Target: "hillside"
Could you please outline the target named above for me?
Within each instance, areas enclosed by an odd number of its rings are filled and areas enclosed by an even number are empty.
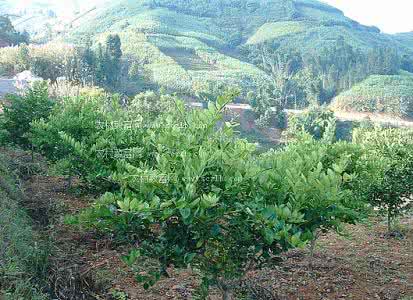
[[[242,56],[239,51],[243,46],[254,45],[269,41],[276,41],[283,47],[295,48],[307,51],[327,46],[343,39],[349,44],[362,49],[372,49],[378,46],[387,46],[391,45],[405,53],[411,53],[413,46],[389,35],[381,34],[377,28],[364,26],[346,17],[340,10],[317,1],[309,0],[221,1],[215,0],[206,2],[197,0],[186,1],[146,0],[133,1],[129,0],[117,0],[98,5],[96,10],[78,19],[64,36],[67,41],[76,43],[86,36],[93,36],[102,41],[108,33],[120,33],[124,52],[132,64],[137,65],[146,78],[159,85],[169,89],[186,93],[206,84],[206,82],[219,82],[229,85],[241,86],[245,90],[256,89],[256,81],[262,79],[267,80],[267,76],[257,67],[249,63],[247,58]]]
[[[81,17],[98,3],[102,3],[106,0],[93,0],[80,3],[76,0],[62,1],[40,0],[28,0],[24,1],[4,0],[0,0],[0,15],[6,15],[10,18],[17,31],[27,31],[31,36],[31,40],[36,43],[42,43],[52,38],[56,34],[61,32],[70,27],[71,22],[77,18]]]
[[[399,33],[392,36],[393,38],[394,39],[405,46],[411,48],[413,48],[413,32],[407,32],[405,33]]]
[[[334,110],[341,111],[368,112],[387,113],[403,117],[413,117],[413,74],[404,72],[400,75],[389,76],[381,75],[377,75],[371,76],[359,84],[356,85],[351,89],[342,93],[334,99],[331,105]]]

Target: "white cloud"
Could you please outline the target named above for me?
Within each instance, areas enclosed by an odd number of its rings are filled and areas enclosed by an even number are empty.
[[[413,20],[412,16],[413,10],[413,0],[325,0],[323,1],[344,11],[347,16],[363,24],[378,26],[383,31],[387,33],[391,33],[413,31]]]

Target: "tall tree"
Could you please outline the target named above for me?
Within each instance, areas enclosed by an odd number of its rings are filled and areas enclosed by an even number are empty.
[[[89,37],[85,42],[85,46],[83,50],[80,55],[80,66],[82,82],[84,84],[95,84],[96,73],[97,63],[96,55],[92,49],[92,42]]]
[[[30,52],[28,46],[24,44],[23,44],[19,46],[17,57],[17,63],[15,67],[16,72],[20,72],[31,69],[30,68]]]
[[[20,33],[16,31],[11,22],[9,18],[4,16],[0,16],[0,47],[2,45],[1,44],[6,45],[18,45],[22,43],[28,43],[28,37],[27,33],[23,34]]]
[[[106,81],[105,68],[105,58],[103,46],[100,42],[98,45],[96,56],[96,81],[98,85],[104,85]]]
[[[112,87],[116,88],[119,82],[121,71],[121,56],[122,58],[121,41],[119,35],[115,34],[116,35],[108,35],[106,42],[106,46],[104,58],[105,72],[107,84]]]

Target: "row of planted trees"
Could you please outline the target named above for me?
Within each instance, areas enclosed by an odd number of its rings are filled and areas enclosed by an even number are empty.
[[[21,146],[34,149],[62,168],[70,176],[75,175],[101,194],[95,204],[80,214],[69,218],[70,222],[113,236],[121,243],[131,244],[131,253],[123,257],[124,262],[137,272],[136,278],[149,288],[163,275],[167,275],[168,266],[183,267],[189,266],[201,274],[200,298],[205,298],[212,284],[222,291],[223,299],[230,299],[233,286],[251,269],[264,266],[277,256],[291,248],[312,245],[320,233],[332,230],[340,232],[344,223],[354,223],[366,216],[370,208],[379,207],[388,211],[389,222],[398,216],[406,200],[412,193],[413,171],[413,132],[394,129],[361,129],[356,131],[353,143],[341,142],[335,143],[327,136],[331,130],[323,130],[324,139],[317,140],[303,130],[297,133],[294,139],[282,148],[259,155],[255,153],[255,145],[236,137],[234,124],[223,122],[221,112],[235,95],[228,93],[220,97],[205,110],[188,109],[182,101],[166,95],[151,96],[151,102],[143,95],[139,95],[125,108],[120,106],[118,97],[100,92],[49,101],[45,85],[40,85],[28,91],[25,96],[12,98],[2,117],[2,142],[18,142]],[[160,265],[155,270],[140,270],[138,261],[143,257],[156,258]]]
[[[118,34],[107,36],[103,44],[99,43],[94,47],[91,40],[87,40],[80,46],[75,46],[54,42],[43,45],[30,45],[22,44],[17,47],[9,47],[0,49],[0,76],[11,76],[24,71],[29,70],[34,74],[46,80],[57,82],[62,78],[75,84],[84,86],[93,85],[103,86],[111,89],[115,89],[119,88],[120,80],[122,73],[122,62],[123,54],[121,48],[121,41]]]

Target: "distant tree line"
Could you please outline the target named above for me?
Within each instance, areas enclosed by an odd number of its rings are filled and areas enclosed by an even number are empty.
[[[9,18],[5,16],[0,16],[0,47],[4,46],[13,45],[18,45],[22,43],[28,43],[29,41],[29,34],[26,32],[21,33],[16,30],[12,24]]]
[[[266,44],[250,47],[247,52],[252,62],[261,68],[272,78],[272,82],[261,84],[271,86],[263,88],[266,94],[256,98],[267,98],[261,102],[266,102],[265,106],[288,108],[301,108],[313,103],[323,104],[328,103],[341,92],[350,88],[355,84],[374,74],[381,75],[397,75],[400,69],[413,70],[412,59],[408,56],[401,57],[394,48],[377,48],[364,52],[348,44],[343,40],[338,40],[335,44],[314,52],[304,53],[294,49],[285,49],[276,44]]]
[[[413,59],[408,55],[400,56],[395,49],[386,47],[376,48],[366,51],[362,51],[346,43],[343,39],[339,39],[334,44],[313,52],[303,53],[298,50],[281,47],[275,43],[269,43],[249,47],[246,52],[252,62],[266,72],[272,80],[268,82],[259,82],[258,89],[249,93],[248,98],[260,117],[259,121],[266,125],[270,121],[275,124],[284,122],[282,112],[285,108],[304,108],[313,105],[328,104],[335,96],[367,78],[371,75],[394,75],[399,73],[401,69],[413,72]]]
[[[84,46],[76,48],[73,54],[69,58],[65,67],[65,77],[70,81],[85,85],[89,84],[116,88],[119,84],[121,73],[121,62],[122,54],[120,37],[117,35],[109,35],[104,45],[100,43],[97,45],[97,49],[93,49],[91,40],[87,40]]]
[[[16,59],[9,62],[12,66],[5,69],[10,73],[17,73],[26,70],[30,70],[36,75],[55,82],[61,77],[71,82],[81,85],[95,85],[115,89],[119,86],[122,66],[121,60],[122,58],[121,41],[118,35],[109,35],[103,45],[100,43],[94,48],[89,38],[82,46],[73,47],[56,48],[52,45],[40,47],[30,47],[26,45],[20,45],[17,51]]]

